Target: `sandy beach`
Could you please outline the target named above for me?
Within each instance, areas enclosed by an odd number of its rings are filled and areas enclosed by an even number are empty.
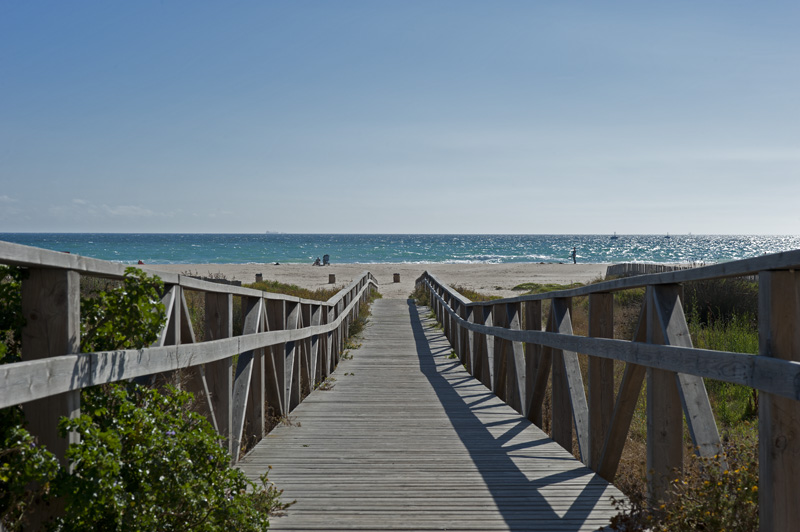
[[[202,276],[222,275],[228,279],[249,283],[254,281],[256,274],[261,273],[264,279],[294,284],[311,289],[329,287],[329,274],[335,274],[337,287],[342,287],[348,284],[362,272],[369,271],[376,277],[383,298],[406,299],[413,290],[415,280],[425,271],[429,271],[447,284],[463,286],[482,293],[504,297],[512,297],[521,293],[511,289],[515,286],[528,282],[565,284],[575,282],[589,282],[605,276],[607,264],[562,264],[516,263],[493,264],[335,264],[318,268],[309,264],[186,264],[154,265],[146,269],[154,272],[161,271]],[[392,282],[395,273],[400,274],[400,283]]]

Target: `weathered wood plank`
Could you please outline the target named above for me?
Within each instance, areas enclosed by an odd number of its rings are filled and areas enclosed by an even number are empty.
[[[608,523],[609,516],[615,513],[608,497],[618,491],[601,480],[466,372],[459,360],[451,359],[449,341],[412,307],[403,301],[377,300],[360,349],[353,351],[354,359],[342,361],[336,373],[336,386],[330,391],[314,390],[292,413],[293,424],[279,426],[238,464],[254,480],[272,464],[270,477],[284,492],[283,499],[298,500],[285,517],[271,519],[272,530],[328,530],[332,528],[375,530],[446,528],[452,530],[521,530],[539,527],[546,530],[594,530]]]
[[[233,390],[233,431],[232,435],[233,447],[233,460],[237,460],[240,450],[248,437],[256,428],[251,426],[248,431],[247,422],[252,420],[253,416],[252,407],[249,406],[254,389],[261,383],[258,374],[254,380],[254,374],[260,367],[256,360],[256,350],[249,350],[240,354],[238,358]],[[262,298],[247,298],[243,303],[245,317],[244,334],[253,334],[258,330],[262,316],[264,304]]]
[[[588,465],[594,470],[598,468],[613,415],[614,405],[614,361],[610,359],[603,359],[589,356],[588,361],[588,395],[590,452]],[[589,322],[588,333],[590,337],[614,338],[614,297],[612,293],[596,293],[589,296]]]
[[[493,370],[492,371],[493,379],[491,388],[499,398],[508,404],[510,399],[508,395],[508,353],[509,342],[499,337],[492,337]],[[508,328],[509,324],[505,305],[491,305],[491,314],[494,327]]]
[[[296,341],[290,341],[285,344],[284,357],[284,386],[282,399],[283,403],[288,405],[288,412],[291,412],[300,402],[300,372],[299,363],[301,358],[297,356]],[[285,329],[290,330],[298,329],[300,321],[300,306],[287,301],[285,313]]]
[[[565,370],[563,350],[552,349],[551,382],[551,438],[572,454],[573,446],[573,420],[570,405],[570,397]],[[569,301],[559,300],[559,307],[556,306],[556,300],[552,300],[550,308],[550,316],[547,331],[566,334],[572,333],[571,324],[562,322],[569,319],[569,313],[568,309]]]
[[[759,397],[759,436],[760,440],[759,457],[759,514],[761,531],[787,531],[796,529],[800,519],[800,507],[797,503],[797,495],[800,490],[800,465],[797,458],[800,454],[800,402],[764,393]],[[800,273],[796,271],[773,271],[762,273],[759,278],[759,324],[760,354],[768,358],[796,361],[800,360],[800,295]]]
[[[647,461],[648,495],[653,503],[667,499],[669,482],[675,478],[675,471],[682,471],[683,463],[683,415],[675,372],[651,368],[647,368]],[[672,286],[662,287],[648,287],[646,297],[648,309],[647,338],[648,343],[664,344],[666,340],[664,330],[661,326],[658,313],[658,294],[670,297],[661,290],[673,291]]]
[[[228,357],[221,360],[208,363],[206,367],[206,378],[208,386],[211,406],[213,410],[217,432],[225,438],[226,449],[231,453],[232,445],[231,437],[233,418],[232,392],[233,388],[232,358]],[[205,340],[227,339],[233,336],[233,296],[229,294],[207,293],[205,297]]]
[[[554,369],[560,362],[563,379],[564,392],[567,403],[556,405],[556,387],[555,370],[553,380],[553,433],[556,434],[556,408],[562,408],[566,410],[558,414],[559,419],[563,416],[563,423],[567,425],[567,417],[570,425],[568,450],[572,449],[571,423],[574,422],[580,455],[583,462],[589,464],[589,439],[588,428],[589,417],[582,376],[578,360],[577,353],[569,351],[560,351],[558,356],[554,356]],[[555,332],[569,335],[573,334],[571,319],[571,301],[559,298],[553,300],[551,312],[554,318],[553,327]],[[564,430],[564,438],[566,438],[566,430]],[[562,442],[554,437],[560,443]]]
[[[22,312],[26,322],[22,332],[22,361],[31,361],[59,355],[78,353],[80,349],[80,277],[76,271],[32,268],[27,278],[22,281]],[[80,392],[68,391],[24,404],[24,409],[29,431],[46,447],[65,464],[67,445],[80,441],[77,433],[69,433],[65,439],[58,434],[58,422],[61,417],[74,418],[80,414]],[[58,362],[52,363],[48,360],[41,360],[42,365],[59,373],[47,376],[45,386],[49,386],[54,379],[84,382],[81,372],[85,367],[85,361],[81,358],[64,357]],[[69,363],[74,359],[76,372],[68,370]],[[27,391],[33,391],[35,384],[31,382]],[[12,381],[21,382],[16,378],[12,377]]]
[[[615,403],[613,414],[599,464],[596,470],[600,476],[608,480],[613,481],[621,458],[628,432],[646,373],[646,367],[629,363],[626,365]],[[647,301],[642,306],[633,340],[635,342],[647,342],[647,325],[649,318]]]
[[[123,350],[82,354],[80,358],[71,358],[51,357],[47,360],[38,360],[27,363],[3,364],[0,368],[0,381],[8,383],[8,387],[0,388],[0,408],[35,400],[67,390],[77,390],[84,387],[171,371],[222,360],[238,353],[277,345],[282,342],[299,340],[317,334],[338,333],[344,317],[340,314],[334,321],[324,325],[295,330],[266,332],[240,337],[210,341],[197,344],[171,345],[135,350]],[[53,375],[47,376],[47,372],[52,365],[59,366],[60,371],[70,373],[69,381],[56,384]],[[36,386],[32,383],[51,382],[51,387]],[[174,294],[166,296],[167,303],[176,301]],[[167,335],[162,335],[161,341],[165,341]],[[45,372],[40,377],[37,372]],[[67,366],[72,363],[70,371]],[[50,361],[54,358],[61,360]]]
[[[714,416],[703,380],[699,377],[682,373],[676,373],[677,385],[690,434],[698,455],[708,458],[721,454],[721,442]],[[654,304],[665,344],[692,347],[691,335],[682,308],[682,288],[677,285],[663,285],[654,290]]]
[[[522,415],[527,415],[528,400],[527,393],[527,370],[523,345],[521,342],[511,342],[507,354],[509,370],[508,380],[510,387],[510,396],[512,400],[509,404]],[[508,304],[506,312],[508,327],[514,330],[518,330],[522,328],[522,311],[521,304]]]
[[[633,342],[611,339],[564,335],[541,331],[516,331],[460,321],[461,325],[477,333],[502,337],[508,340],[539,344],[550,348],[580,352],[592,356],[611,359],[674,372],[679,372],[743,385],[800,401],[800,362],[739,353]]]

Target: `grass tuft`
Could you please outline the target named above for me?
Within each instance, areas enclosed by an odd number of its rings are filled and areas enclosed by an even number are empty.
[[[244,285],[243,286],[266,292],[284,294],[304,299],[308,299],[318,301],[326,301],[337,294],[343,287],[338,287],[322,288],[314,290],[306,289],[293,284],[281,283],[277,281],[272,281],[266,280]]]
[[[562,284],[547,283],[543,284],[530,282],[520,284],[511,289],[515,291],[524,291],[525,295],[549,293],[550,292],[578,288],[584,286],[584,283],[574,283],[562,285]]]

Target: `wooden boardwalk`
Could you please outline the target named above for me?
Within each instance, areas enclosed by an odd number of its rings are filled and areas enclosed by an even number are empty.
[[[273,530],[595,530],[607,524],[614,511],[609,499],[622,493],[597,476],[465,372],[458,360],[451,359],[448,343],[429,317],[421,316],[414,304],[398,300],[377,300],[373,306],[373,316],[360,349],[353,352],[355,358],[341,362],[332,391],[316,390],[290,414],[292,424],[276,427],[239,465],[254,480],[270,466],[274,466],[269,478],[285,491],[284,500],[298,500],[286,516],[273,519]]]

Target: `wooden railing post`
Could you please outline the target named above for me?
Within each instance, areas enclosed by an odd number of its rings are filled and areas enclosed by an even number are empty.
[[[311,349],[312,338],[308,338],[299,342],[299,353],[297,367],[299,369],[297,382],[301,400],[313,389],[315,376],[312,371],[316,367],[312,360],[312,347]],[[300,303],[300,323],[297,328],[307,327],[311,325],[312,315],[312,305],[307,303]]]
[[[636,406],[646,374],[646,367],[631,363],[626,363],[622,379],[617,396],[615,400],[613,414],[604,445],[600,461],[596,469],[598,474],[610,482],[614,480],[622,454]],[[645,343],[647,339],[647,330],[649,319],[647,299],[646,298],[641,309],[637,327],[632,340],[636,342]]]
[[[268,404],[276,417],[288,416],[288,403],[285,399],[285,377],[286,373],[285,364],[285,342],[268,347],[266,351],[265,363],[267,378],[266,396]],[[281,300],[266,299],[267,330],[276,331],[285,329],[286,315],[285,301]]]
[[[612,418],[614,406],[614,360],[589,356],[588,361],[588,393],[590,446],[589,467],[596,470],[599,465],[601,456]],[[590,337],[614,338],[613,320],[614,300],[613,293],[597,293],[589,295],[589,324],[588,333]]]
[[[311,381],[311,388],[315,387],[317,383],[321,382],[325,378],[321,376],[324,363],[323,349],[324,339],[321,335],[314,335],[309,339],[311,353],[309,359],[311,365],[309,369],[309,373]],[[314,304],[311,309],[310,327],[322,325],[323,315],[322,305]]]
[[[759,434],[760,438],[759,461],[759,506],[760,530],[764,532],[796,530],[800,519],[800,505],[798,501],[800,484],[800,402],[761,391],[759,399]],[[800,272],[793,270],[760,272],[759,277],[759,355],[800,362]]]
[[[295,341],[290,341],[285,344],[285,365],[284,363],[285,379],[284,399],[288,407],[287,414],[293,410],[300,402],[300,357],[297,352],[297,346]],[[301,312],[300,303],[288,301],[285,302],[286,313],[285,330],[299,329],[301,322]]]
[[[339,360],[339,335],[338,330],[334,329],[327,334],[327,339],[325,351],[326,360],[325,363],[325,377],[327,377],[333,370]],[[327,323],[332,323],[336,321],[338,314],[338,310],[337,305],[332,305],[327,308]]]
[[[457,351],[458,347],[457,336],[457,329],[455,317],[448,312],[446,310],[445,313],[447,324],[447,336],[454,351]],[[454,296],[448,294],[447,302],[449,307],[457,313],[458,306],[458,302]]]
[[[476,370],[474,376],[484,384],[489,389],[494,391],[494,346],[493,337],[480,333],[475,333],[474,338],[476,358],[475,363]],[[474,308],[474,318],[476,323],[487,326],[493,326],[492,305],[483,304]]]
[[[507,342],[506,346],[507,352],[506,362],[508,370],[507,380],[509,391],[509,405],[523,415],[527,415],[528,400],[527,395],[527,371],[523,346],[521,342]],[[521,303],[508,303],[506,307],[506,319],[507,327],[511,330],[522,330],[522,312]]]
[[[182,290],[179,284],[165,284],[162,299],[162,303],[165,307],[166,317],[166,322],[156,343],[155,346],[177,345],[181,345],[181,337],[182,329],[181,322]],[[178,388],[182,387],[175,371],[152,375],[148,377],[138,379],[137,382],[144,383],[151,385],[158,381],[161,384],[169,383]]]
[[[683,449],[683,415],[680,396],[674,372],[652,368],[647,368],[647,468],[649,495],[652,502],[664,500],[667,496],[667,489],[670,478],[674,478],[675,470],[682,471]],[[671,286],[649,286],[646,293],[648,310],[647,343],[664,344],[665,340],[657,315],[656,302],[656,291],[662,292],[675,289]]]
[[[450,318],[448,313],[446,312],[445,307],[450,305],[450,294],[444,291],[441,293],[442,301],[440,304],[440,310],[439,319],[442,329],[444,335],[452,346],[452,341],[450,333]]]
[[[526,386],[527,416],[530,421],[542,429],[542,409],[550,368],[550,356],[545,360],[542,345],[525,343],[524,348],[526,363]],[[524,302],[524,309],[525,314],[524,325],[525,330],[542,330],[542,308],[540,300]]]
[[[466,358],[465,362],[467,371],[474,377],[476,377],[477,365],[476,359],[477,360],[479,349],[477,345],[478,341],[478,334],[470,330],[466,330],[467,339],[466,350]],[[466,309],[466,314],[465,318],[469,323],[474,324],[476,323],[475,316],[480,309],[473,306],[468,306]]]
[[[588,408],[577,352],[553,349],[552,372],[552,429],[553,439],[569,451],[573,451],[572,428],[574,423],[581,460],[587,464],[589,459]],[[572,303],[571,298],[553,298],[551,310],[551,330],[560,334],[572,335],[571,309]]]
[[[233,450],[231,437],[233,417],[232,412],[232,392],[233,386],[232,363],[232,357],[228,357],[221,360],[206,364],[206,376],[210,398],[210,402],[218,433],[225,438],[225,446],[229,453]],[[207,292],[205,296],[205,341],[209,341],[233,337],[233,294],[227,294]]]
[[[459,325],[457,328],[458,330],[458,348],[457,352],[460,362],[466,366],[469,358],[469,330]],[[458,314],[461,319],[467,321],[470,314],[469,308],[461,301],[458,306]]]
[[[237,461],[241,449],[251,437],[260,438],[266,433],[264,409],[265,405],[265,380],[263,358],[263,348],[240,353],[237,362],[236,374],[234,379],[233,404],[233,459]],[[264,318],[264,300],[259,297],[244,297],[243,302],[244,324],[243,335],[254,334],[262,330],[262,322]]]
[[[80,277],[77,271],[31,268],[27,279],[22,280],[22,311],[26,321],[22,334],[22,360],[27,361],[80,352]],[[80,391],[71,391],[30,402],[23,405],[30,433],[37,437],[39,442],[66,464],[66,452],[68,445],[79,441],[78,433],[69,433],[66,439],[59,436],[58,422],[61,417],[74,418],[80,414]]]
[[[508,360],[507,351],[508,341],[498,336],[492,336],[493,350],[494,366],[493,373],[494,378],[492,388],[496,396],[507,403],[509,402],[508,387]],[[504,328],[508,328],[508,318],[506,312],[506,305],[502,303],[492,305],[492,323],[494,327]]]

